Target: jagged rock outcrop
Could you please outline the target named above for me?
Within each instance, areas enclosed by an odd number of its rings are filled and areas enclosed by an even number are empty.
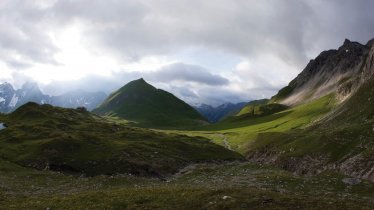
[[[12,85],[8,83],[2,83],[4,84],[0,84],[0,112],[8,112],[13,109],[15,105],[14,100],[15,94],[15,90],[14,90]]]
[[[67,108],[71,108],[84,107],[88,110],[92,110],[98,106],[106,99],[107,95],[103,92],[89,92],[81,90],[77,90],[75,91],[71,91],[61,95],[51,97],[51,102],[50,102],[52,105]]]
[[[35,83],[28,82],[23,85],[21,89],[15,90],[11,84],[10,83],[6,83],[0,84],[0,112],[2,112],[6,113],[14,110],[18,107],[28,102],[34,102],[42,104],[46,103],[50,103],[50,97],[46,95],[43,94],[38,87],[39,86]]]
[[[307,102],[333,92],[337,93],[338,98],[341,102],[347,98],[359,87],[372,76],[374,72],[373,68],[374,62],[374,40],[370,40],[365,46],[357,42],[352,42],[346,38],[343,45],[339,49],[324,51],[314,59],[310,61],[303,71],[285,87],[278,92],[278,94],[272,97],[272,101],[288,105],[295,105]]]

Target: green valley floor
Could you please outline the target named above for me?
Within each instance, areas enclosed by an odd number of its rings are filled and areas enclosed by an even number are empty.
[[[188,166],[175,175],[163,180],[151,178],[141,178],[128,175],[85,177],[71,176],[49,171],[39,171],[23,167],[4,161],[0,161],[0,209],[7,209],[371,209],[374,205],[374,184],[366,181],[356,183],[348,178],[331,172],[327,172],[318,176],[299,176],[279,169],[264,165],[256,165],[244,162],[238,162],[222,164],[197,164]]]

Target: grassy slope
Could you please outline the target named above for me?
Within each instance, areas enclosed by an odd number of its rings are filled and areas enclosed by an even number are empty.
[[[39,169],[43,169],[48,166],[52,169],[69,173],[84,173],[88,175],[124,173],[129,173],[147,176],[164,176],[175,172],[182,167],[193,162],[230,160],[241,159],[240,155],[210,142],[203,138],[193,138],[183,135],[167,134],[139,128],[135,128],[111,122],[87,112],[70,109],[59,108],[48,105],[38,105],[34,103],[30,103],[21,107],[10,115],[0,116],[0,121],[5,122],[9,127],[0,131],[0,157],[9,161]]]
[[[237,117],[244,118],[255,117],[259,117],[273,114],[274,113],[280,112],[287,109],[288,107],[284,105],[280,104],[270,103],[272,104],[258,105],[248,105],[243,108],[236,116]],[[233,121],[238,120],[238,118],[233,117],[235,118],[232,119]]]
[[[228,137],[229,142],[233,148],[240,152],[245,153],[247,149],[247,145],[256,139],[259,133],[270,132],[284,132],[304,127],[324,116],[326,114],[335,106],[335,100],[333,95],[329,95],[312,102],[266,116],[260,117],[238,117],[229,119],[217,124],[204,127],[202,130],[221,133]]]
[[[261,99],[257,100],[254,100],[247,103],[246,103],[244,107],[238,110],[234,110],[228,113],[217,122],[222,121],[232,116],[239,115],[240,112],[247,107],[252,106],[263,105],[268,103],[269,99]]]
[[[349,174],[355,174],[361,176],[369,171],[373,167],[374,147],[374,79],[371,80],[365,84],[347,101],[339,106],[333,113],[314,126],[304,129],[299,129],[287,132],[281,131],[265,133],[260,136],[250,147],[250,151],[249,155],[253,155],[254,152],[260,152],[265,153],[280,154],[279,159],[284,159],[285,162],[279,164],[291,164],[286,161],[292,159],[297,160],[297,158],[308,156],[317,159],[321,159],[321,164],[325,166],[328,164],[335,163],[339,164],[355,156],[357,161],[349,163],[348,168],[341,169]],[[322,166],[316,165],[317,169]],[[305,166],[310,168],[312,166]]]
[[[135,121],[142,126],[149,127],[186,127],[199,125],[202,121],[206,121],[197,111],[187,104],[170,93],[156,88],[146,83],[142,78],[131,82],[109,96],[105,102],[92,112],[102,115],[106,115],[125,119]]]

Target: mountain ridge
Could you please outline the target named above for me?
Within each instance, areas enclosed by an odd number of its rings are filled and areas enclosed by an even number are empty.
[[[285,87],[281,89],[278,93],[271,98],[271,102],[281,103],[287,105],[295,105],[307,102],[333,92],[337,92],[339,100],[343,101],[349,97],[356,90],[374,73],[372,66],[374,57],[374,39],[370,40],[364,45],[357,42],[351,42],[350,40],[346,39],[343,44],[337,49],[329,50],[321,52],[316,58],[311,60],[299,75],[294,79]]]
[[[8,113],[29,102],[33,102],[41,104],[49,104],[62,107],[68,108],[85,107],[89,110],[93,109],[103,101],[105,100],[106,94],[102,92],[89,92],[81,90],[71,91],[65,93],[60,95],[52,96],[43,93],[38,87],[37,83],[31,82],[27,82],[23,84],[21,88],[16,90],[10,83],[5,82],[5,83],[0,84],[0,112]]]
[[[215,123],[229,116],[234,115],[242,109],[247,103],[246,102],[243,102],[239,103],[225,103],[214,107],[214,106],[209,105],[205,104],[201,104],[198,106],[194,106],[195,109],[207,119],[212,123]]]

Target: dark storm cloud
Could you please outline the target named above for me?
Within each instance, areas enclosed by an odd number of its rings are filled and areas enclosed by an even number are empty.
[[[374,36],[373,16],[374,1],[366,0],[340,0],[333,1],[311,0],[307,1],[291,0],[275,0],[257,1],[239,0],[227,1],[221,0],[191,1],[187,0],[173,1],[160,0],[148,1],[137,0],[131,1],[111,1],[83,0],[78,2],[74,1],[58,1],[51,10],[57,19],[82,21],[87,26],[85,29],[89,39],[102,48],[116,53],[128,58],[140,58],[145,55],[160,54],[170,54],[189,46],[202,46],[214,50],[222,49],[235,54],[248,57],[260,53],[273,53],[290,63],[303,66],[308,58],[308,51],[320,51],[328,48],[337,47],[346,37],[358,41],[365,42]]]
[[[304,37],[304,42],[309,45],[307,50],[314,50],[316,54],[325,49],[336,48],[342,44],[345,38],[360,42],[364,44],[370,39],[374,38],[374,14],[372,10],[374,7],[374,1],[368,0],[352,0],[330,1],[321,1],[310,1],[310,6],[314,8],[314,14],[313,18],[309,20]]]
[[[51,9],[59,20],[73,20],[83,23],[86,27],[87,39],[104,49],[114,52],[126,58],[136,59],[146,55],[159,54],[169,54],[189,46],[201,46],[215,50],[222,49],[241,56],[249,56],[256,53],[269,51],[274,52],[291,62],[297,62],[305,59],[303,37],[305,26],[309,17],[313,16],[313,12],[309,6],[301,1],[292,0],[287,3],[273,0],[269,1],[225,1],[169,1],[156,0],[151,3],[147,1],[100,1],[84,0],[79,2],[71,1],[60,1]]]
[[[127,58],[140,58],[146,55],[159,54],[170,54],[189,46],[202,46],[213,50],[220,49],[243,56],[249,57],[254,54],[270,52],[276,54],[287,62],[304,65],[308,52],[316,53],[327,48],[337,47],[346,37],[358,41],[365,42],[374,36],[374,1],[366,0],[337,0],[333,1],[311,0],[307,1],[291,0],[270,0],[262,1],[234,0],[230,1],[218,0],[195,1],[185,0],[176,1],[158,0],[151,1],[139,0],[118,1],[114,0],[101,1],[97,0],[63,1],[31,1],[13,0],[0,2],[0,51],[1,59],[11,63],[20,62],[24,60],[31,62],[54,63],[53,54],[58,50],[52,43],[47,34],[49,30],[66,26],[75,22],[83,23],[85,37],[99,49],[111,51]]]

